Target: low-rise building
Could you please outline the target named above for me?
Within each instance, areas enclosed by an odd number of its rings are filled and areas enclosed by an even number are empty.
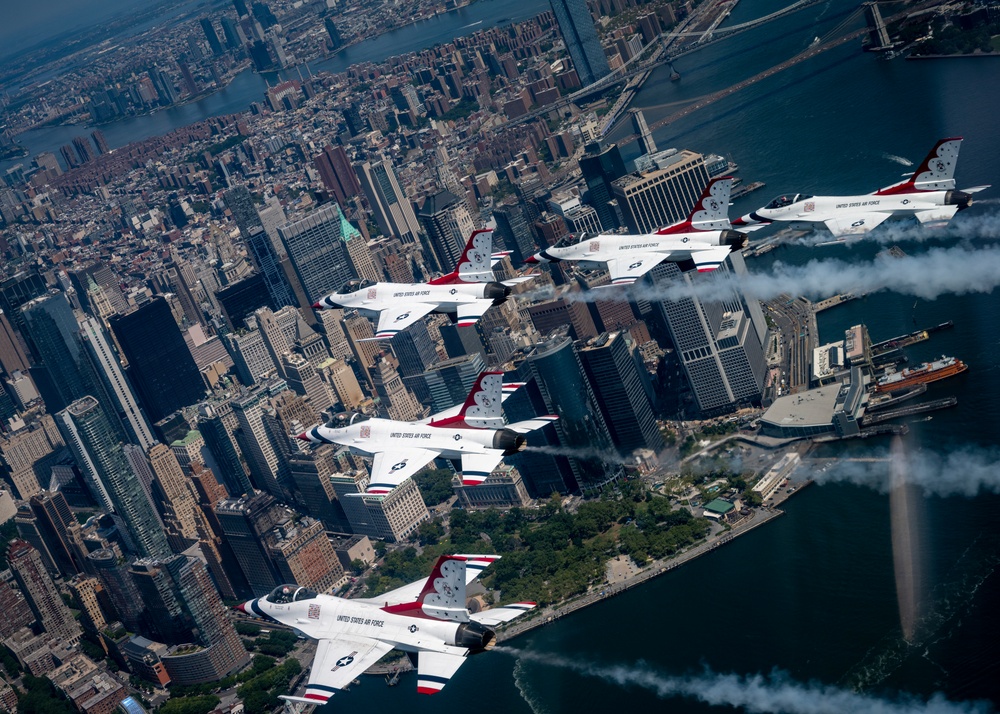
[[[462,484],[460,476],[453,479],[452,484],[462,506],[466,508],[503,508],[522,507],[531,503],[531,499],[520,474],[516,467],[501,463],[481,484],[468,486]]]

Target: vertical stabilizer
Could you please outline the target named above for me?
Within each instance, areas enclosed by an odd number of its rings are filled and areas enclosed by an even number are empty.
[[[655,232],[661,235],[698,231],[726,230],[732,228],[728,215],[730,197],[733,180],[730,176],[711,180],[685,221],[672,225]]]
[[[438,285],[457,283],[473,283],[492,282],[495,278],[492,268],[492,229],[475,230],[470,236],[463,252],[455,268],[451,273],[429,281],[429,284]]]
[[[950,190],[955,188],[954,174],[962,140],[961,136],[939,140],[914,173],[907,181],[884,188],[878,191],[876,195],[891,195],[927,191]]]

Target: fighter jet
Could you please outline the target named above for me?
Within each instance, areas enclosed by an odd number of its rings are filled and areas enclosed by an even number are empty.
[[[576,261],[583,267],[606,263],[613,285],[631,284],[662,261],[680,262],[682,271],[696,268],[700,273],[716,270],[730,253],[746,245],[747,235],[732,229],[728,216],[728,208],[733,179],[726,177],[711,181],[686,219],[647,235],[627,235],[609,234],[568,236],[555,245],[525,259],[529,263],[552,263],[565,260]]]
[[[466,608],[466,586],[500,555],[443,555],[439,559],[426,582],[418,581],[371,599],[343,599],[292,584],[280,585],[265,597],[253,599],[234,608],[252,617],[282,623],[318,642],[304,696],[284,695],[281,699],[317,705],[325,704],[336,691],[343,689],[390,650],[399,649],[417,657],[417,692],[433,695],[441,691],[469,655],[489,650],[496,644],[496,635],[492,627],[511,620],[534,608],[534,602],[522,602],[473,613]]]
[[[958,212],[972,204],[972,194],[990,187],[981,186],[955,191],[954,175],[962,137],[940,139],[914,173],[904,181],[881,189],[873,193],[853,196],[816,196],[801,194],[787,194],[777,197],[764,207],[733,221],[734,225],[751,231],[773,222],[792,223],[791,228],[826,229],[836,238],[867,233],[892,216],[913,216],[923,225],[944,224]]]
[[[317,425],[296,437],[311,443],[330,443],[349,447],[353,452],[373,456],[367,494],[385,495],[437,457],[460,460],[463,485],[477,485],[483,483],[503,457],[517,453],[526,447],[525,434],[556,420],[557,416],[547,415],[505,426],[500,412],[505,390],[510,391],[510,385],[502,385],[503,372],[482,372],[459,411],[447,410],[420,422],[406,422],[355,415],[348,425],[340,427]]]
[[[375,282],[359,280],[351,280],[339,290],[323,298],[313,305],[314,309],[335,308],[352,308],[379,315],[374,339],[390,339],[424,316],[433,312],[456,314],[458,327],[474,325],[489,307],[503,303],[511,293],[512,286],[533,276],[523,276],[500,282],[494,280],[492,264],[503,258],[503,253],[492,254],[492,230],[476,230],[469,238],[460,260],[452,272],[424,283],[414,284]]]

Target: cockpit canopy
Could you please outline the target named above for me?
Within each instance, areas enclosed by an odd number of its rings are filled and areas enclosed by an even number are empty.
[[[797,202],[800,201],[806,200],[813,197],[812,195],[798,194],[785,194],[774,199],[764,207],[767,209],[773,209],[782,208]]]
[[[353,279],[345,283],[341,288],[337,290],[337,294],[350,294],[366,288],[374,286],[376,282],[364,279]]]
[[[579,244],[598,235],[597,233],[580,232],[582,233],[569,234],[563,237],[552,246],[556,248],[563,248]]]
[[[343,428],[355,424],[363,423],[371,418],[370,416],[361,412],[342,412],[333,415],[326,424],[327,427],[334,428]]]
[[[267,597],[267,601],[273,604],[287,604],[316,598],[318,594],[315,590],[293,584],[282,584],[271,591]]]

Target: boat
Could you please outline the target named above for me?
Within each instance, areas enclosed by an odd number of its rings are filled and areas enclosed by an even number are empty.
[[[955,358],[943,356],[940,359],[911,368],[906,368],[900,371],[889,372],[878,379],[875,388],[875,393],[895,391],[908,388],[915,385],[933,382],[962,373],[967,370],[967,365]]]

